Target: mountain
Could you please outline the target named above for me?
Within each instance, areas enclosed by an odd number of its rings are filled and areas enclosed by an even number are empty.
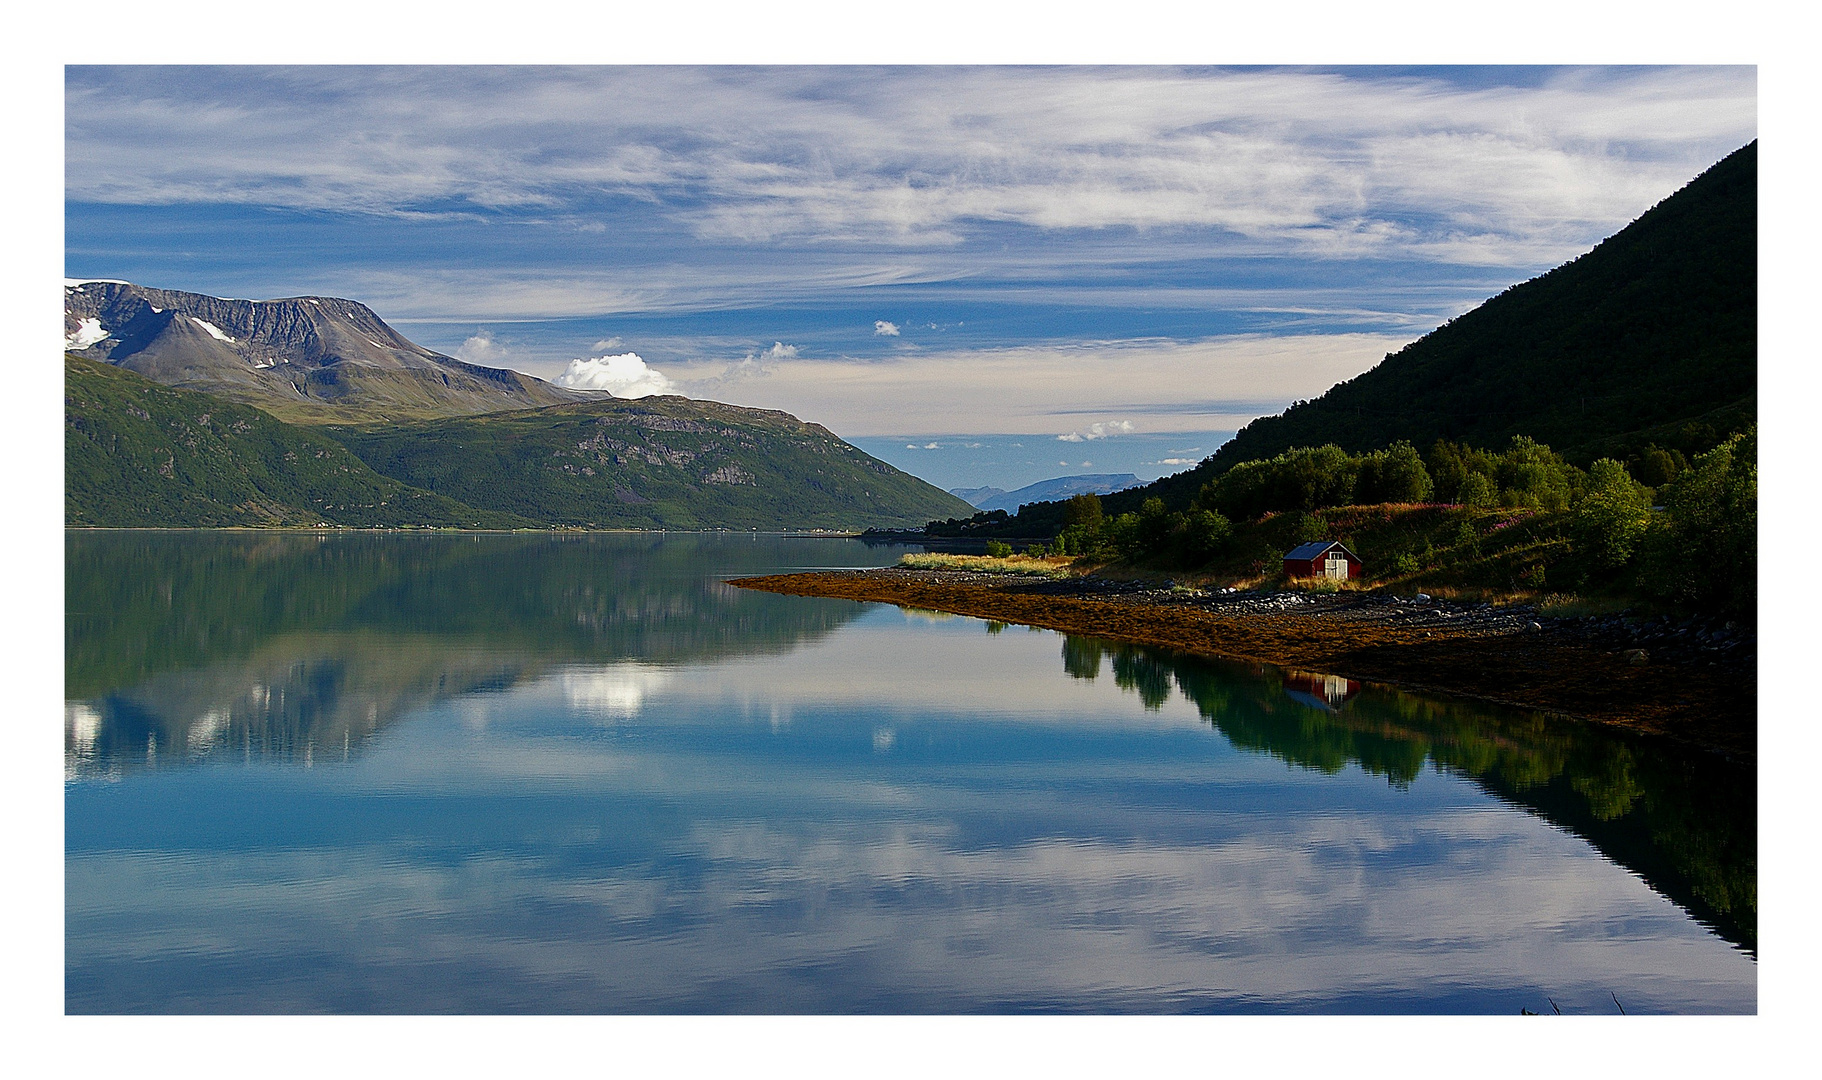
[[[973,488],[960,488],[948,489],[950,494],[962,499],[978,508],[984,502],[1005,494],[1005,489],[989,486]]]
[[[510,514],[479,510],[376,474],[345,447],[315,430],[286,424],[258,410],[203,393],[162,386],[133,372],[67,355],[65,378],[65,462],[66,524],[84,527],[328,525],[505,528],[537,524]]]
[[[279,418],[299,422],[373,421],[487,413],[576,401],[584,396],[521,373],[478,366],[430,351],[405,339],[359,302],[329,297],[303,297],[258,301],[228,299],[113,281],[65,281],[66,348],[84,359],[105,361],[164,384],[208,392],[266,410]]]
[[[1108,513],[1136,510],[1145,497],[1158,496],[1171,506],[1185,506],[1204,483],[1242,461],[1269,458],[1294,446],[1336,445],[1354,453],[1408,440],[1425,452],[1439,438],[1495,449],[1521,433],[1549,445],[1578,465],[1606,455],[1624,460],[1653,444],[1694,456],[1744,428],[1756,418],[1757,208],[1756,141],[1737,150],[1580,258],[1511,288],[1391,355],[1373,369],[1279,415],[1253,420],[1198,467],[1108,499]]]
[[[1080,494],[1102,495],[1139,486],[1141,482],[1135,474],[1084,474],[1043,480],[1009,492],[992,489],[982,489],[996,493],[966,500],[979,510],[1004,510],[1015,513],[1024,504],[1065,499]]]
[[[1351,452],[1376,449],[1403,438],[1425,449],[1439,437],[1489,448],[1524,433],[1577,459],[1579,448],[1732,410],[1752,416],[1756,390],[1757,142],[1733,153],[1588,253],[1537,278],[1511,288],[1388,357],[1379,366],[1277,416],[1255,420],[1215,453],[1216,466],[1272,456],[1290,447],[1334,443]]]
[[[787,414],[663,395],[632,400],[611,399],[499,414],[385,425],[324,427],[378,473],[473,506],[563,526],[663,529],[857,528],[921,525],[929,519],[973,512],[968,504],[847,444],[826,429]]]

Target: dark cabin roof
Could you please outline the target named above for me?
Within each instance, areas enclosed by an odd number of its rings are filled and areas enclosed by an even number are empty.
[[[1301,545],[1288,552],[1282,557],[1286,560],[1312,560],[1333,548],[1338,547],[1357,562],[1361,561],[1358,556],[1337,541],[1313,541]]]

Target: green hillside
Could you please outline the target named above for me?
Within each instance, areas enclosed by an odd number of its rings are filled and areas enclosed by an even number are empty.
[[[973,512],[966,503],[847,444],[825,429],[785,414],[671,396],[630,400],[614,399],[524,411],[375,427],[333,427],[320,429],[346,444],[376,471],[419,488],[480,507],[564,526],[689,529],[857,528],[919,525],[932,518]]]
[[[111,527],[320,525],[509,528],[535,524],[510,514],[475,510],[444,496],[416,490],[372,471],[346,448],[319,433],[286,424],[258,410],[198,392],[167,387],[120,368],[67,355],[65,379],[66,434],[65,453],[66,525]]]
[[[1693,457],[1752,425],[1756,417],[1757,142],[1734,152],[1588,253],[1535,279],[1518,284],[1400,350],[1367,372],[1279,415],[1255,419],[1199,467],[1104,498],[1109,513],[1136,512],[1146,498],[1159,497],[1172,507],[1186,507],[1207,482],[1240,462],[1269,459],[1294,447],[1336,446],[1357,453],[1407,441],[1426,454],[1439,438],[1484,449],[1502,449],[1518,434],[1549,445],[1578,466],[1608,456],[1632,465],[1655,447]],[[1057,512],[1040,512],[1019,535],[1039,535]]]
[[[1292,446],[1336,445],[1356,453],[1405,439],[1425,450],[1439,437],[1480,447],[1500,446],[1519,433],[1560,449],[1568,459],[1585,465],[1593,443],[1610,453],[1629,436],[1655,437],[1660,445],[1674,443],[1679,426],[1705,420],[1715,431],[1694,433],[1705,445],[1677,446],[1686,454],[1700,452],[1752,420],[1756,385],[1756,141],[1731,154],[1591,252],[1538,278],[1515,286],[1404,348],[1371,370],[1277,416],[1255,420],[1215,454],[1215,468],[1275,455]]]

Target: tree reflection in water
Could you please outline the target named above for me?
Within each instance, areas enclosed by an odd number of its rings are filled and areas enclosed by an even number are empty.
[[[1233,745],[1331,774],[1354,765],[1403,789],[1428,766],[1467,778],[1489,793],[1578,835],[1736,945],[1756,954],[1756,780],[1753,768],[1665,740],[1481,703],[1427,697],[1329,676],[1213,660],[1084,636],[1065,636],[1062,648],[1063,670],[1076,679],[1095,679],[1108,666],[1116,683],[1156,710],[1178,691]]]

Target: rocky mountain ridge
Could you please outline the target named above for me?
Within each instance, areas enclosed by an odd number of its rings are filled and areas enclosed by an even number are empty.
[[[351,422],[478,414],[597,399],[603,395],[566,390],[520,372],[479,366],[423,348],[396,332],[365,304],[341,298],[308,296],[256,301],[145,287],[124,282],[65,280],[66,349],[74,355],[128,369],[166,385],[203,391],[255,406],[293,422]]]

